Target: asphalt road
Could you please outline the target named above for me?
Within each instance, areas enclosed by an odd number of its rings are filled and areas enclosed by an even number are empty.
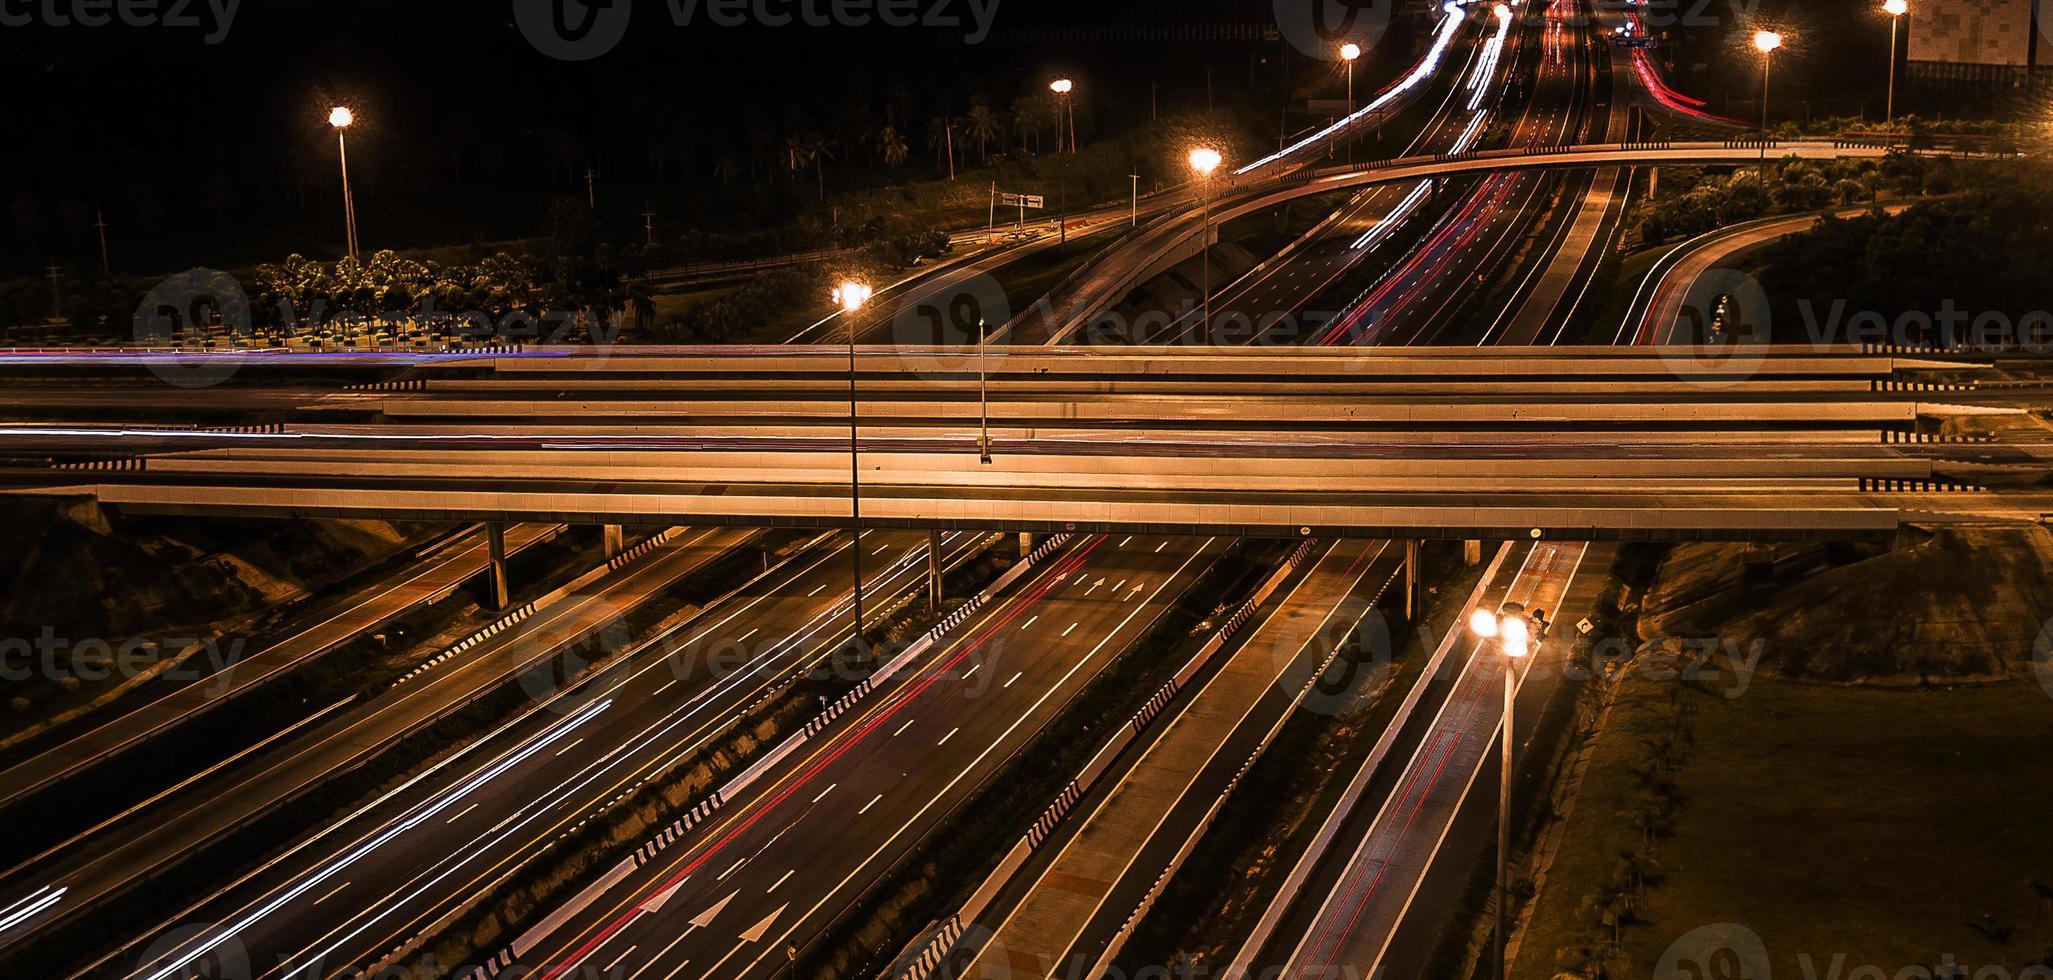
[[[1112,941],[1209,816],[1247,762],[1298,705],[1297,698],[1322,662],[1342,645],[1398,574],[1403,550],[1381,541],[1348,541],[1319,548],[1306,571],[1197,688],[1183,693],[1167,716],[1109,788],[1092,790],[1092,798],[1068,817],[1057,848],[1029,878],[1030,884],[1016,901],[986,910],[980,918],[990,932],[961,976],[1036,978],[1091,975]]]
[[[0,937],[0,949],[14,947],[29,936],[115,896],[279,806],[308,793],[332,777],[364,763],[390,745],[503,684],[562,645],[592,634],[653,594],[712,561],[755,532],[718,528],[684,533],[613,574],[598,575],[526,619],[420,674],[347,706],[270,747],[157,798],[115,824],[86,833],[6,875],[9,896],[47,886],[65,889],[63,900]]]
[[[820,932],[969,798],[1180,596],[1224,544],[1216,539],[1094,538],[1080,539],[932,649],[916,670],[905,672],[809,746],[777,767],[742,800],[731,803],[703,830],[638,871],[520,960],[546,978],[586,964],[627,979],[764,977],[785,968],[787,945],[808,956]]]
[[[726,743],[739,712],[821,662],[845,638],[850,622],[850,558],[846,540],[802,553],[728,598],[635,650],[605,671],[568,689],[538,674],[529,690],[541,709],[514,719],[371,805],[310,833],[305,843],[159,926],[146,939],[196,924],[219,924],[214,934],[231,936],[266,976],[323,977],[382,959],[480,890],[518,869],[592,812],[695,752]],[[870,531],[864,538],[866,578],[877,601],[919,589],[926,566],[924,533]],[[176,962],[175,955],[148,963],[110,959],[88,975],[150,978]],[[944,539],[944,552],[955,556],[981,542],[965,536]]]
[[[488,568],[487,548],[482,528],[462,542],[408,566],[326,606],[315,621],[235,662],[231,668],[106,717],[90,729],[61,737],[61,741],[36,740],[29,756],[0,772],[0,806],[5,806],[167,732],[372,629],[413,607],[439,600]],[[521,524],[506,529],[505,548],[509,557],[557,534],[563,525]]]
[[[1302,933],[1286,961],[1285,978],[1329,976],[1344,968],[1369,976],[1410,908],[1415,889],[1437,856],[1445,831],[1471,790],[1484,757],[1493,747],[1502,723],[1502,693],[1507,660],[1483,641],[1470,641],[1463,671],[1403,769],[1395,792],[1385,799],[1373,824],[1346,860],[1344,873],[1316,905],[1318,910]],[[1543,609],[1566,630],[1583,612],[1564,610],[1560,602],[1580,568],[1585,545],[1544,543],[1531,549],[1506,588],[1489,596],[1489,604],[1520,603],[1528,610]],[[1441,909],[1419,909],[1421,914],[1438,919]]]

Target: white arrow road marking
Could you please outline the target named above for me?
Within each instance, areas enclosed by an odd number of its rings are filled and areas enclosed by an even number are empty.
[[[690,920],[688,924],[694,928],[707,928],[718,915],[738,894],[737,890],[704,911],[698,916]]]
[[[779,907],[747,931],[741,934],[740,938],[743,942],[750,943],[759,942],[767,933],[784,910],[788,907],[788,903]]]
[[[690,878],[687,877],[651,896],[639,906],[639,911],[648,914],[652,914],[660,910]]]

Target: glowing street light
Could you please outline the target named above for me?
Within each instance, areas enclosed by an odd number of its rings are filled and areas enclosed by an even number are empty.
[[[868,302],[874,292],[872,286],[859,282],[851,281],[843,283],[834,289],[832,294],[834,302],[841,306],[845,312],[855,312]]]
[[[1057,79],[1050,84],[1051,91],[1056,94],[1061,103],[1067,126],[1070,152],[1075,154],[1077,147],[1074,126],[1073,104],[1070,97],[1075,87],[1073,80],[1065,77]],[[1061,137],[1061,126],[1058,126],[1058,145]]]
[[[854,617],[851,647],[853,652],[860,654],[864,625],[864,600],[861,538],[859,444],[856,343],[860,326],[857,315],[873,296],[875,290],[869,284],[854,280],[843,282],[832,290],[832,299],[841,308],[847,327],[850,471],[851,475],[851,553],[853,565],[853,609]]]
[[[1495,950],[1496,976],[1504,977],[1507,969],[1505,958],[1506,903],[1508,895],[1508,873],[1510,810],[1513,765],[1514,711],[1517,675],[1514,662],[1532,655],[1531,631],[1522,603],[1506,603],[1500,612],[1478,607],[1468,618],[1469,630],[1481,640],[1494,640],[1506,658],[1501,749],[1496,896]]]
[[[1345,65],[1347,84],[1347,116],[1351,118],[1355,112],[1355,98],[1354,71],[1355,63],[1363,54],[1361,47],[1357,43],[1349,42],[1340,47],[1340,56]],[[1352,164],[1352,139],[1348,139],[1348,164]]]
[[[1201,251],[1203,258],[1203,332],[1206,337],[1210,336],[1211,314],[1211,283],[1210,270],[1211,176],[1222,163],[1223,158],[1220,152],[1208,147],[1198,147],[1190,151],[1188,158],[1189,165],[1197,175],[1200,183],[1204,207],[1204,216],[1200,239]]]
[[[359,256],[356,216],[354,212],[353,197],[349,186],[345,132],[354,122],[353,112],[347,107],[337,106],[332,108],[328,116],[328,122],[337,132],[339,156],[341,167],[346,224],[346,253],[352,260]]]
[[[1049,88],[1059,99],[1058,132],[1058,156],[1061,151],[1061,139],[1066,120],[1069,142],[1069,151],[1072,156],[1077,152],[1077,143],[1074,125],[1073,103],[1070,96],[1076,86],[1071,78],[1063,77],[1051,82]],[[1067,215],[1066,190],[1068,167],[1065,162],[1058,173],[1058,229],[1060,242],[1066,246],[1067,240]]]
[[[1762,56],[1763,73],[1761,107],[1761,136],[1759,173],[1758,178],[1765,188],[1765,160],[1768,137],[1769,103],[1769,84],[1773,53],[1783,45],[1783,36],[1776,32],[1763,30],[1755,33],[1753,37],[1753,46]]]
[[[1896,75],[1896,57],[1899,29],[1902,17],[1908,12],[1907,0],[1885,0],[1883,11],[1892,17],[1891,39],[1888,57],[1889,64],[1887,98],[1885,110],[1885,120],[1893,122],[1893,104]]]

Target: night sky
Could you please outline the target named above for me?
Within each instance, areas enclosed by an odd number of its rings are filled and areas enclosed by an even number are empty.
[[[704,7],[691,27],[674,27],[669,2],[639,0],[618,46],[597,59],[569,63],[543,56],[520,32],[510,0],[240,0],[224,33],[208,0],[174,1],[198,26],[50,26],[43,5],[71,11],[80,0],[0,0],[0,12],[40,23],[0,28],[0,85],[6,85],[13,152],[0,159],[12,232],[0,248],[0,277],[37,273],[46,263],[97,265],[94,212],[104,210],[121,269],[134,272],[334,251],[339,191],[329,105],[354,106],[360,123],[348,133],[359,207],[380,245],[464,244],[533,235],[554,195],[583,195],[586,169],[600,174],[603,217],[623,237],[638,229],[645,207],[711,226],[747,219],[709,176],[723,154],[767,171],[786,136],[809,132],[855,145],[855,134],[894,124],[912,150],[908,174],[933,164],[926,145],[930,117],[966,113],[973,98],[1002,110],[1061,73],[1080,77],[1079,122],[1085,137],[1127,131],[1148,119],[1151,89],[1159,91],[1163,114],[1204,108],[1207,67],[1220,103],[1267,106],[1281,101],[1291,73],[1307,66],[1285,43],[1233,39],[1277,22],[1277,4],[1260,0],[1000,0],[988,40],[965,44],[970,28],[717,27]],[[1831,77],[1831,49],[1794,43],[1786,60],[1787,85],[1806,85],[1805,72]],[[974,21],[972,0],[913,0],[913,9]],[[1822,7],[1865,9],[1852,0],[1801,7],[1805,23],[1835,19]],[[1144,28],[1197,27],[1205,39],[1160,40]],[[781,10],[828,9],[829,0],[767,0]]]

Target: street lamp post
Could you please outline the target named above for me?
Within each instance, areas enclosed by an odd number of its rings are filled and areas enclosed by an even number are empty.
[[[327,120],[337,133],[346,221],[346,250],[349,257],[353,259],[359,256],[356,218],[348,174],[345,131],[353,122],[353,112],[346,107],[337,106],[332,109]]]
[[[991,446],[989,432],[989,424],[987,366],[987,322],[980,317],[978,326],[979,332],[978,357],[980,409],[980,429],[979,442],[980,462],[987,465],[992,463]]]
[[[1050,89],[1057,95],[1062,111],[1063,119],[1058,119],[1058,143],[1061,143],[1062,129],[1066,125],[1068,132],[1069,151],[1072,155],[1077,152],[1077,148],[1074,127],[1073,104],[1070,98],[1074,88],[1074,80],[1064,77],[1051,82]]]
[[[1907,0],[1885,0],[1883,8],[1892,18],[1891,38],[1888,57],[1889,64],[1887,98],[1885,106],[1885,121],[1893,122],[1893,107],[1896,71],[1898,35],[1901,19],[1908,9]]]
[[[1762,86],[1760,140],[1760,179],[1765,187],[1765,161],[1769,124],[1769,86],[1773,52],[1782,46],[1783,38],[1779,33],[1768,31],[1758,31],[1753,38],[1754,47],[1762,54]]]
[[[859,327],[857,315],[873,294],[872,286],[849,280],[833,290],[833,299],[841,308],[848,325],[847,336],[849,407],[849,438],[851,481],[851,551],[853,563],[853,604],[854,622],[851,642],[853,651],[860,653],[864,624],[864,586],[862,564],[859,457],[856,342]]]
[[[1222,155],[1216,150],[1206,147],[1199,147],[1189,152],[1189,163],[1200,183],[1204,211],[1200,239],[1203,269],[1202,296],[1203,318],[1203,335],[1210,337],[1211,313],[1211,285],[1209,253],[1210,249],[1211,195],[1210,177],[1223,160]]]
[[[1343,45],[1340,50],[1341,59],[1345,64],[1347,83],[1347,116],[1351,118],[1355,111],[1354,63],[1361,57],[1362,50],[1358,44],[1350,42]],[[1353,162],[1353,142],[1351,135],[1347,140],[1347,162],[1351,166]],[[1343,129],[1343,133],[1351,132],[1351,125]]]
[[[1497,638],[1504,656],[1504,693],[1500,772],[1494,939],[1495,975],[1501,980],[1509,972],[1505,957],[1509,871],[1511,793],[1514,755],[1514,712],[1517,676],[1516,661],[1531,654],[1530,632],[1522,605],[1508,602],[1498,614],[1482,608],[1472,611],[1469,622],[1470,630],[1481,639]]]
[[[1076,152],[1071,95],[1074,89],[1074,81],[1066,77],[1055,80],[1049,87],[1057,96],[1062,117],[1058,119],[1058,145],[1061,141],[1065,117],[1067,121],[1070,147],[1069,154],[1073,156]],[[1067,232],[1066,186],[1068,167],[1066,160],[1061,168],[1058,180],[1058,218],[1060,243],[1066,244]]]

